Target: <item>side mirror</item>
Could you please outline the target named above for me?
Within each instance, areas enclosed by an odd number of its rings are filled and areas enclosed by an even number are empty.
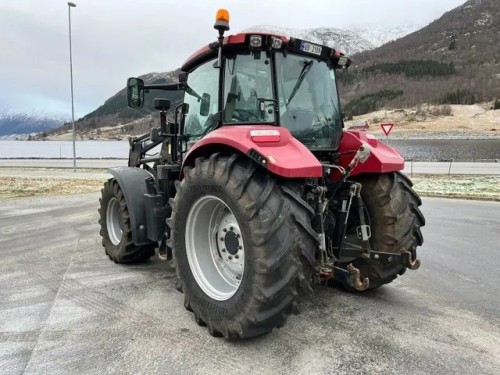
[[[129,78],[127,81],[127,98],[128,106],[132,108],[142,108],[144,104],[144,81],[139,78]]]
[[[206,93],[203,93],[201,100],[200,107],[200,115],[205,116],[207,116],[210,112],[210,101],[211,97],[210,94]]]

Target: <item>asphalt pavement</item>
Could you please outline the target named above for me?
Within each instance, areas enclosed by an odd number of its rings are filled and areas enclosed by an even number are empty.
[[[494,161],[486,162],[457,162],[443,161],[439,162],[427,161],[406,161],[404,172],[408,174],[457,174],[480,175],[500,175],[500,163]],[[18,167],[63,168],[73,168],[73,159],[0,159],[0,167]],[[76,163],[78,168],[101,168],[106,169],[111,167],[127,165],[127,160],[123,159],[78,159]]]
[[[168,263],[155,259],[145,264],[129,266],[115,265],[105,256],[98,233],[97,216],[98,194],[11,199],[0,202],[0,374],[264,374],[483,374],[500,374],[500,299],[499,255],[500,241],[500,203],[465,201],[446,199],[424,199],[423,211],[428,221],[424,231],[425,243],[419,252],[423,267],[416,271],[409,271],[391,284],[365,294],[350,294],[331,287],[316,287],[314,293],[303,301],[301,314],[290,317],[286,325],[261,338],[235,343],[211,337],[205,328],[197,326],[191,313],[184,309],[182,295],[175,290],[175,273]]]

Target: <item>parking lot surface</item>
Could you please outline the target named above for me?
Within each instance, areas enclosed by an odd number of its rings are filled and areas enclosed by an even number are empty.
[[[205,328],[197,326],[191,313],[184,309],[182,295],[175,290],[175,272],[169,265],[154,258],[148,263],[130,266],[116,265],[105,256],[98,232],[98,194],[11,199],[0,202],[0,374],[7,374],[263,374],[403,374],[418,373],[461,374],[500,373],[500,285],[498,253],[500,240],[500,203],[431,199],[425,199],[423,209],[428,221],[424,231],[425,243],[420,252],[422,267],[417,271],[410,271],[391,284],[365,294],[349,294],[339,289],[319,286],[302,302],[302,314],[290,317],[286,325],[261,338],[234,343],[211,337]]]

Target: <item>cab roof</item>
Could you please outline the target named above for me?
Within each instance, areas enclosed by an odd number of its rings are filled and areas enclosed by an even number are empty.
[[[185,72],[189,72],[203,62],[213,57],[217,56],[217,48],[218,42],[214,42],[201,48],[190,56],[187,59],[182,65],[181,70]],[[223,46],[236,46],[234,47],[245,45],[247,40],[247,36],[252,35],[272,36],[281,39],[285,43],[289,42],[290,38],[286,37],[282,35],[278,35],[267,33],[252,32],[250,33],[240,33],[231,35],[224,37]]]
[[[311,42],[292,37],[289,37],[277,34],[261,32],[245,32],[227,36],[223,40],[223,52],[251,50],[250,43],[251,37],[256,36],[262,36],[261,46],[256,48],[259,50],[271,49],[285,51],[313,57],[322,60],[329,61],[333,67],[348,67],[351,63],[350,59],[346,58],[342,52],[324,45]],[[217,56],[218,52],[218,42],[216,41],[205,46],[190,56],[184,63],[181,68],[182,72],[189,73],[201,64]],[[276,39],[281,40],[277,48],[274,46]],[[342,56],[344,61],[341,66],[339,62]]]

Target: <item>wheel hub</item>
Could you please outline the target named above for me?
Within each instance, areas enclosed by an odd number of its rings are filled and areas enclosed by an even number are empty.
[[[192,273],[201,289],[210,297],[217,300],[226,300],[233,296],[239,287],[244,272],[244,247],[240,228],[235,216],[226,204],[221,199],[214,196],[206,196],[197,200],[193,205],[188,215],[186,230],[186,250]]]
[[[231,231],[226,234],[224,241],[226,249],[229,253],[229,254],[234,255],[238,252],[239,242],[237,236],[234,232]]]

